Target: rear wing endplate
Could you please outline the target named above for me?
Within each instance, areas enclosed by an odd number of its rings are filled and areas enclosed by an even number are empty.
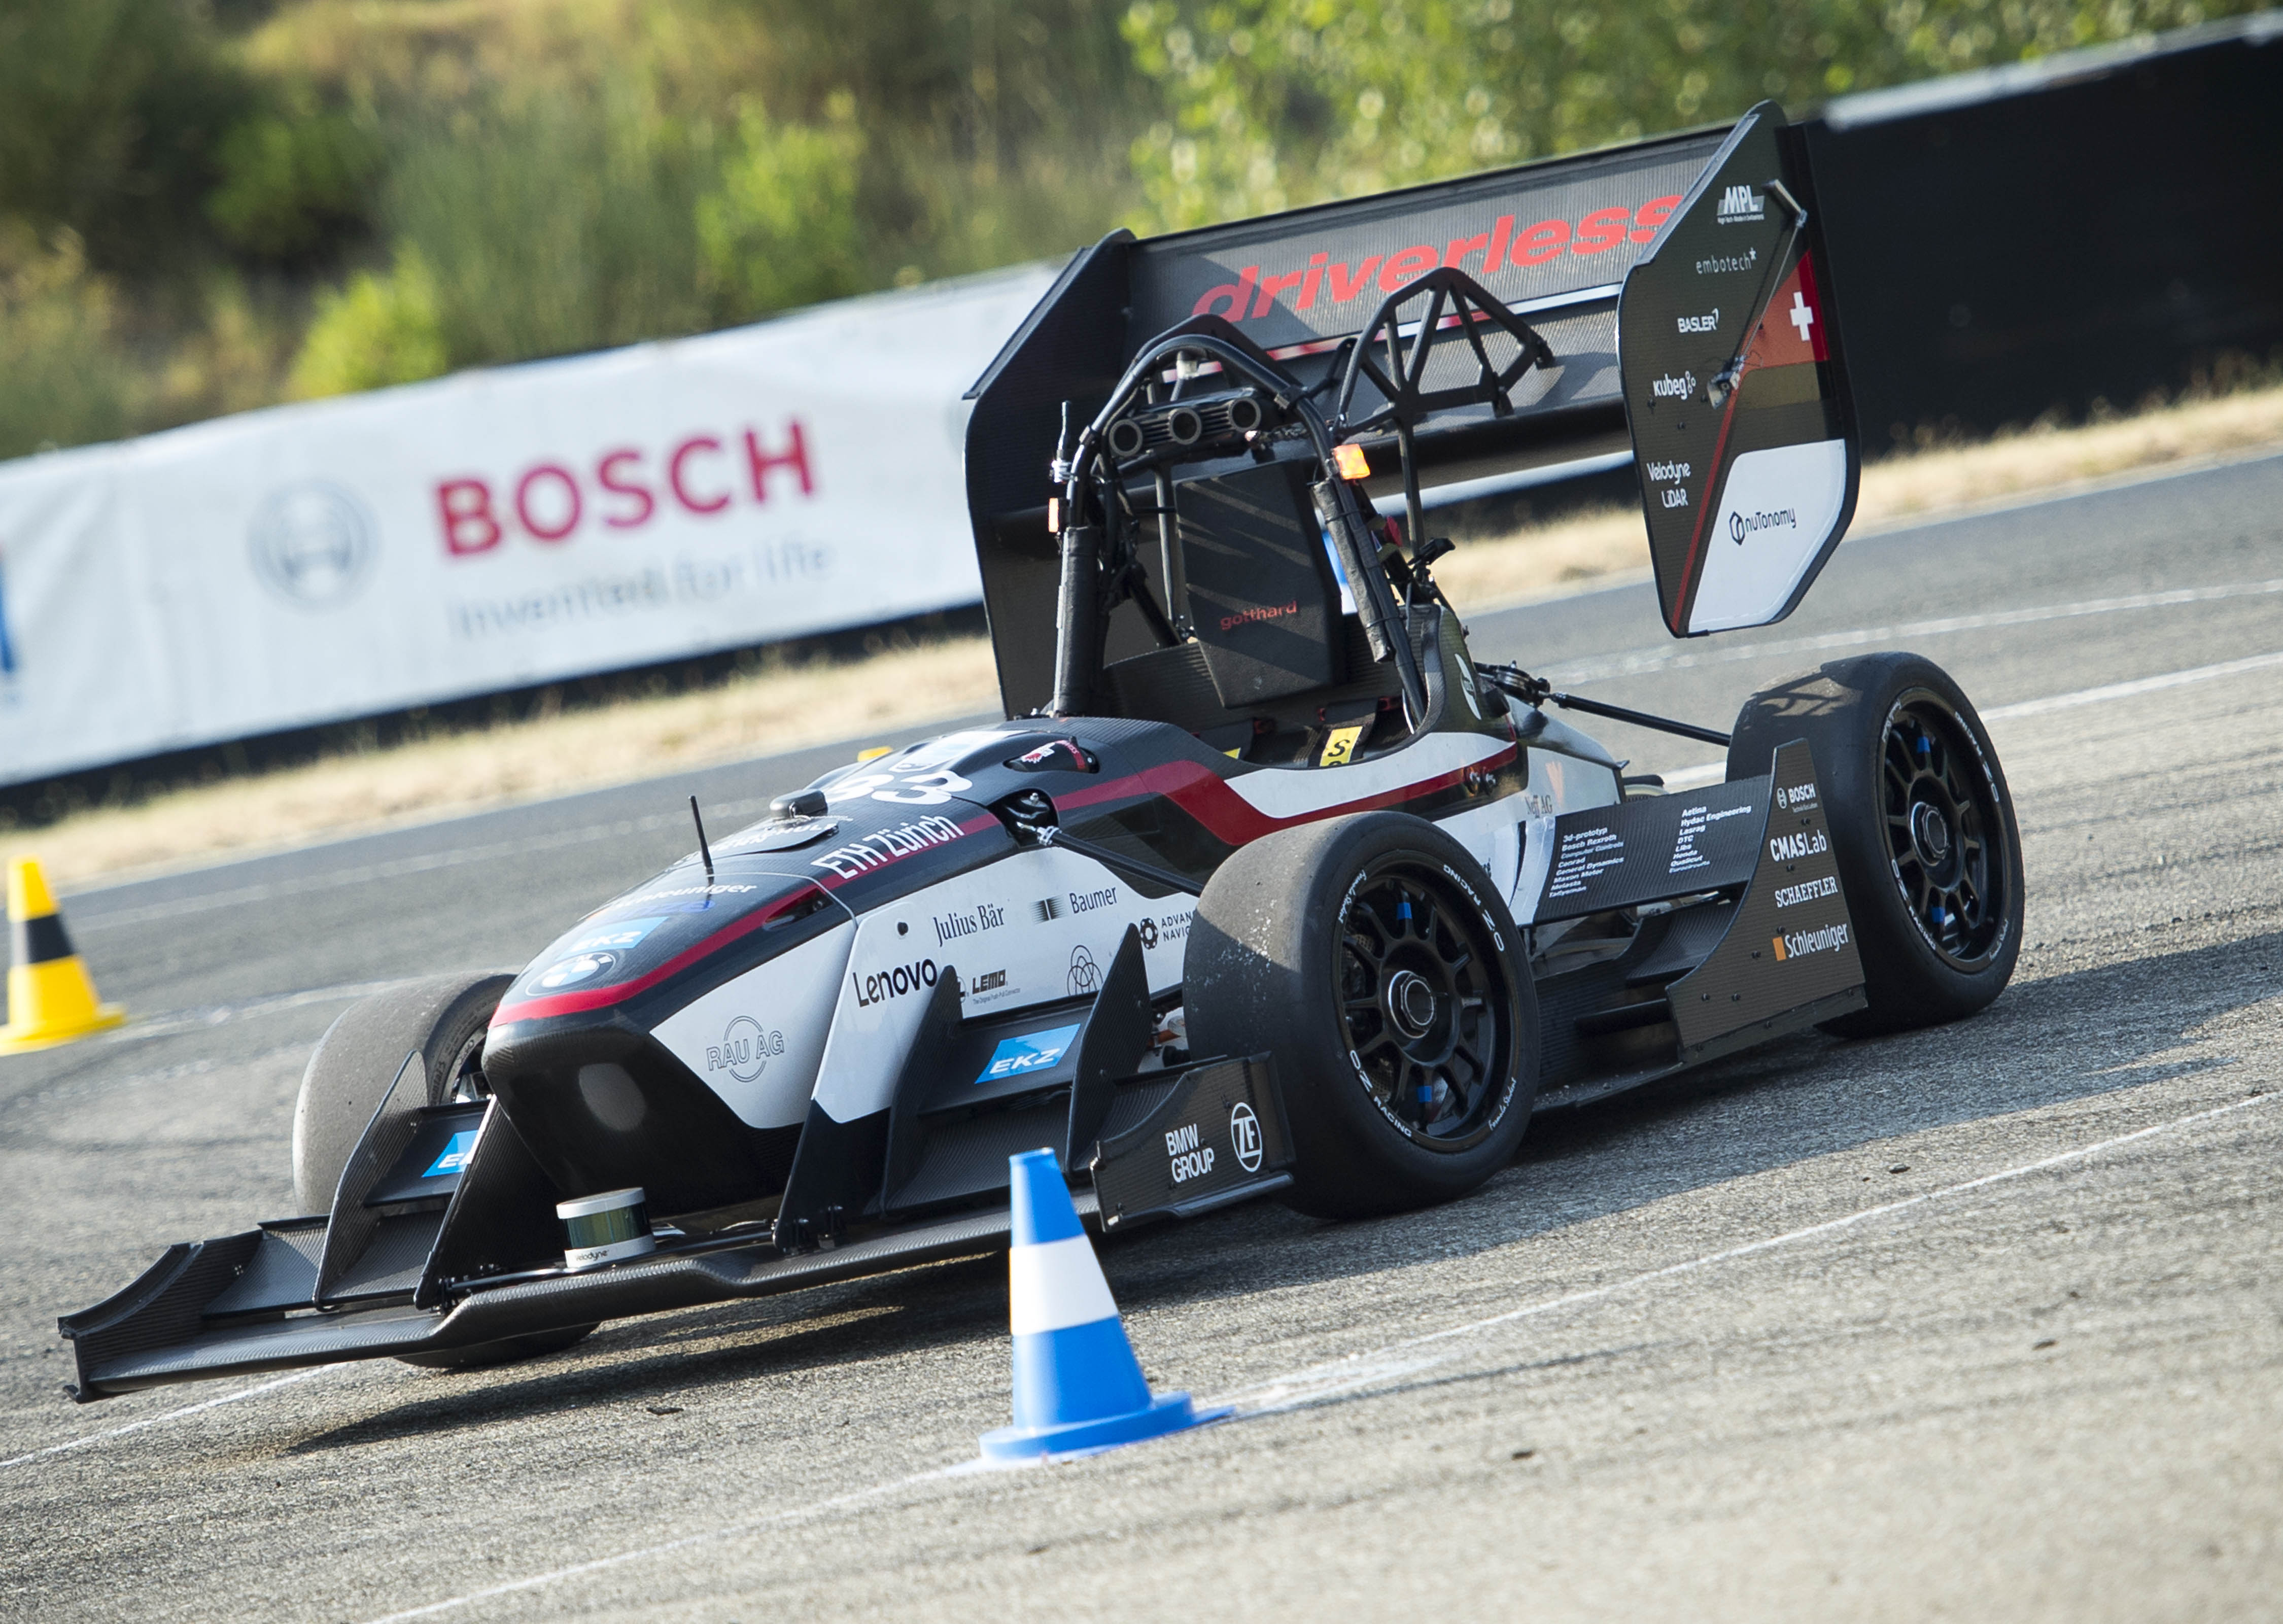
[[[1804,150],[1770,103],[1740,120],[1628,273],[1618,308],[1619,365],[1664,621],[1676,636],[1766,624],[1790,613],[1843,535],[1855,504],[1860,464]]]

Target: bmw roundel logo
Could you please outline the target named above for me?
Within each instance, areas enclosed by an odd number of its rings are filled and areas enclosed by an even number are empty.
[[[556,963],[539,977],[538,985],[549,988],[560,988],[588,980],[613,967],[619,957],[612,952],[592,952],[576,955]]]
[[[250,552],[257,573],[276,595],[302,609],[325,610],[347,603],[362,589],[376,555],[375,525],[361,501],[350,492],[328,481],[310,480],[283,487],[266,498],[255,513],[249,530]]]

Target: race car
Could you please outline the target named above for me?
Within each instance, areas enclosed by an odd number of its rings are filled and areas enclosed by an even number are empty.
[[[1859,467],[1835,303],[1804,143],[1767,104],[1731,127],[1145,241],[1120,232],[1075,257],[970,394],[968,494],[1005,719],[854,761],[775,800],[770,812],[584,915],[519,973],[440,978],[350,1007],[312,1053],[292,1123],[297,1214],[170,1249],[124,1291],[66,1319],[83,1400],[186,1379],[379,1356],[465,1368],[565,1347],[606,1319],[751,1297],[1004,1246],[1010,1154],[1050,1148],[1088,1225],[1110,1236],[1266,1195],[1335,1221],[1461,1198],[1510,1161],[1532,1113],[1598,1099],[1807,1027],[1858,1035],[1959,1019],[1999,995],[2020,949],[2023,880],[2014,808],[1987,732],[1955,682],[1906,652],[1849,658],[1748,699],[1730,733],[1579,699],[1516,668],[1480,662],[1436,580],[1425,491],[1473,495],[1632,455],[1666,625],[1676,636],[1763,624],[1790,613],[1847,527]],[[1726,746],[1726,781],[1682,794],[1640,777],[1555,712],[1601,714]]]

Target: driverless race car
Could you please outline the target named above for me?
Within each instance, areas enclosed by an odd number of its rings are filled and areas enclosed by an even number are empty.
[[[1859,470],[1834,290],[1800,137],[1765,104],[1728,130],[1685,136],[1142,242],[1121,231],[1074,259],[970,394],[968,495],[1007,718],[840,768],[584,917],[518,974],[448,978],[370,999],[340,1016],[309,1059],[292,1128],[297,1214],[169,1250],[109,1300],[65,1318],[84,1400],[186,1379],[378,1356],[469,1367],[566,1347],[605,1319],[761,1295],[1005,1245],[1009,1154],[1051,1147],[1089,1224],[1109,1235],[1270,1194],[1327,1219],[1391,1213],[1461,1196],[1509,1162],[1532,1113],[1600,1098],[1812,1025],[1853,1035],[1955,1019],[1999,995],[2020,948],[2023,878],[2014,809],[1988,734],[1954,682],[1909,653],[1851,658],[1749,698],[1727,735],[1566,696],[1519,668],[1481,663],[1435,580],[1422,488],[1489,491],[1631,447],[1666,626],[1676,636],[1766,623],[1790,613],[1845,530]],[[1669,795],[1553,713],[1593,712],[1726,746],[1726,782]]]

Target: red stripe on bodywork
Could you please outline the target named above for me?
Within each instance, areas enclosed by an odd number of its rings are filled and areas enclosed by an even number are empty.
[[[634,996],[781,917],[814,893],[823,894],[824,887],[814,881],[804,881],[800,888],[720,930],[635,980],[503,1003],[496,1010],[491,1024],[495,1027],[519,1020],[541,1019],[603,1008]]]
[[[1227,846],[1240,847],[1267,833],[1338,816],[1394,806],[1461,784],[1469,771],[1492,772],[1516,759],[1517,746],[1508,743],[1488,757],[1435,777],[1282,819],[1260,812],[1207,766],[1188,761],[1167,763],[1067,795],[1056,801],[1059,811],[1158,794],[1175,802]],[[635,995],[776,918],[814,891],[829,894],[848,880],[834,874],[803,882],[802,888],[728,926],[632,981],[503,1003],[495,1014],[493,1026],[604,1008]],[[963,834],[995,828],[998,820],[986,816],[961,825]]]
[[[1721,457],[1741,390],[1741,376],[1740,371],[1736,388],[1731,392],[1708,469],[1708,476],[1675,601],[1674,618],[1670,628],[1676,636],[1681,635],[1689,604],[1694,574],[1705,526],[1712,512]]]
[[[1161,795],[1178,805],[1227,846],[1241,847],[1266,834],[1337,816],[1391,807],[1461,784],[1469,770],[1492,772],[1516,759],[1516,747],[1509,743],[1482,760],[1422,781],[1393,786],[1383,792],[1282,818],[1261,812],[1205,765],[1188,761],[1172,762],[1058,799],[1059,811],[1148,794]]]

